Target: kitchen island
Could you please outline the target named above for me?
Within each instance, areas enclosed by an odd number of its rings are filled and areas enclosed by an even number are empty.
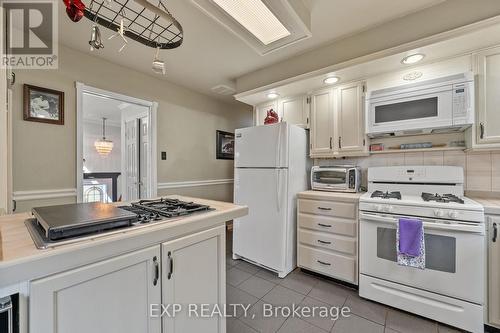
[[[225,303],[225,222],[246,215],[249,208],[222,202],[177,196],[168,197],[188,201],[193,201],[211,206],[214,210],[164,221],[139,228],[44,250],[37,250],[23,221],[31,216],[26,213],[0,217],[0,296],[19,294],[20,332],[27,332],[27,320],[29,312],[29,332],[155,332],[165,331],[174,332],[202,331],[207,332],[225,332],[225,321],[223,317],[201,318],[188,318],[185,312],[180,312],[174,317],[163,316],[161,319],[151,315],[152,305],[202,303],[221,305]]]

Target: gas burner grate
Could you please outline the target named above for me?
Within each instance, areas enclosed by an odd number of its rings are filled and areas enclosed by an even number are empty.
[[[388,192],[387,190],[386,192],[380,191],[375,191],[371,194],[371,198],[393,199],[401,200],[402,197],[400,192],[398,191]]]
[[[433,201],[443,203],[448,203],[450,202],[464,204],[464,200],[452,194],[441,194],[443,195],[438,194],[434,194],[423,192],[421,196],[423,200],[427,202],[429,201]]]

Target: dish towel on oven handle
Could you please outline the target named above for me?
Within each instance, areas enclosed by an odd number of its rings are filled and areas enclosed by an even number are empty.
[[[425,269],[425,235],[422,221],[418,219],[399,218],[396,236],[397,258],[397,264],[404,266],[413,267],[421,269]]]

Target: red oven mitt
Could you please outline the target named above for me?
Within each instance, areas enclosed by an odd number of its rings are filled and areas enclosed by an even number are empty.
[[[84,14],[85,6],[85,4],[80,0],[63,0],[65,5],[66,5],[66,12],[68,16],[73,22],[77,22],[80,21]]]

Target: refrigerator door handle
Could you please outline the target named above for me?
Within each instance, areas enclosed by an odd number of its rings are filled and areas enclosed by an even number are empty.
[[[278,140],[277,145],[278,143],[278,148],[276,151],[277,156],[276,157],[276,166],[277,168],[281,167],[281,124],[279,124],[278,127]]]
[[[280,210],[280,170],[278,167],[276,170],[276,196],[277,202],[276,200],[277,208],[278,213]]]

